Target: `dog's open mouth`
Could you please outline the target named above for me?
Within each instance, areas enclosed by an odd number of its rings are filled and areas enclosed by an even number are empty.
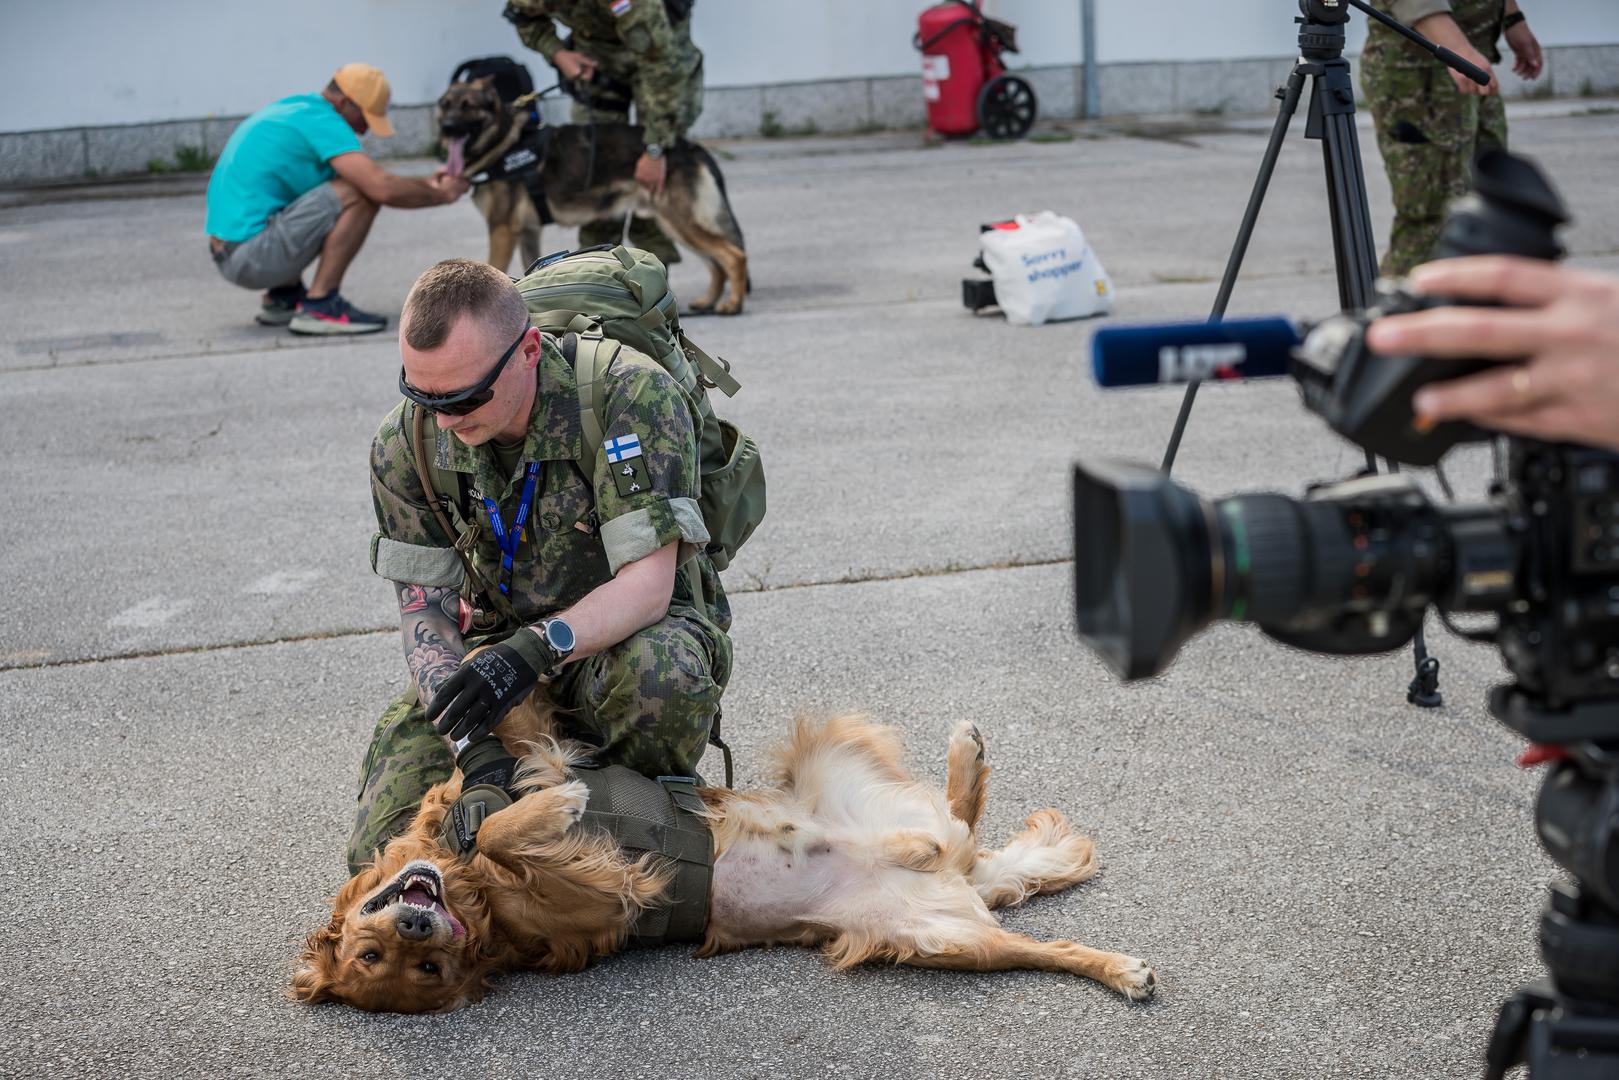
[[[424,860],[415,860],[408,864],[386,885],[362,906],[362,914],[370,915],[392,905],[401,904],[423,911],[431,912],[445,920],[457,941],[465,936],[465,928],[450,912],[443,900],[443,878],[435,866]]]

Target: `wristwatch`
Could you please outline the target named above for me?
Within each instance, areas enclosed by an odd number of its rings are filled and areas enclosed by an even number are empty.
[[[664,149],[661,144],[654,142],[645,144],[644,151],[647,157],[655,161],[661,159],[664,155]]]
[[[576,645],[576,636],[571,626],[561,618],[553,618],[537,623],[538,636],[550,656],[549,672],[553,673],[561,667],[571,655]]]

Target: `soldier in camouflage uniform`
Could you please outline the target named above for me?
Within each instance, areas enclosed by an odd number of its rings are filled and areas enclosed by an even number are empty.
[[[511,0],[504,12],[526,46],[543,54],[563,77],[574,102],[572,118],[575,123],[627,123],[632,102],[647,148],[636,167],[636,179],[655,195],[661,192],[666,172],[665,152],[693,125],[702,109],[703,57],[690,38],[691,0]],[[630,225],[629,245],[653,252],[668,266],[681,259],[676,247],[653,220],[636,217]],[[621,221],[597,221],[580,227],[580,246],[620,242]],[[571,31],[566,41],[558,34],[556,21]]]
[[[1416,45],[1372,19],[1360,63],[1361,81],[1373,113],[1378,141],[1392,189],[1396,217],[1380,271],[1385,275],[1400,276],[1431,256],[1450,201],[1469,190],[1471,160],[1477,151],[1492,143],[1504,146],[1507,138],[1505,114],[1496,79],[1483,88],[1451,70]],[[1375,0],[1376,7],[1487,71],[1502,58],[1496,44],[1504,28],[1516,58],[1515,71],[1527,79],[1538,77],[1541,69],[1541,51],[1515,0]]]
[[[478,261],[450,260],[427,271],[409,294],[400,325],[407,391],[436,402],[438,465],[466,477],[466,515],[478,525],[473,566],[484,581],[508,583],[499,624],[470,636],[463,567],[426,500],[412,451],[410,428],[417,403],[405,400],[385,418],[372,444],[371,469],[377,528],[371,547],[372,568],[397,586],[407,663],[416,684],[383,712],[361,770],[357,817],[346,855],[352,873],[408,825],[428,787],[450,776],[455,759],[442,734],[477,736],[491,729],[529,687],[480,681],[477,666],[486,656],[499,660],[503,677],[530,669],[568,734],[599,747],[598,762],[622,764],[650,775],[693,775],[731,669],[728,602],[703,548],[709,537],[698,506],[699,480],[692,403],[657,363],[626,347],[610,365],[598,390],[607,441],[619,451],[595,456],[595,475],[582,475],[580,404],[572,366],[551,338],[528,326],[528,313],[509,277]],[[540,629],[552,618],[566,622],[578,642],[571,655],[547,671]],[[461,387],[478,388],[494,374],[488,401],[461,415],[442,399]],[[507,570],[492,515],[498,513],[509,539],[525,501],[530,506]],[[506,699],[486,713],[465,711],[458,687]],[[460,660],[470,646],[498,642],[464,665]]]

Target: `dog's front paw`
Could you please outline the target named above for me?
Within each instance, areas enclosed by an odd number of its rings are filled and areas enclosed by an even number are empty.
[[[552,799],[566,820],[566,827],[571,827],[579,821],[587,806],[589,799],[589,788],[582,781],[574,780],[546,790],[545,797]]]
[[[1157,984],[1156,973],[1147,963],[1137,958],[1120,955],[1110,967],[1109,975],[1105,981],[1108,986],[1133,1001],[1143,1001],[1153,996]]]

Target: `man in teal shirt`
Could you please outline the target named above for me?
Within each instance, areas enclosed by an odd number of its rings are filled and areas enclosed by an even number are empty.
[[[289,96],[258,111],[239,124],[222,151],[208,186],[206,229],[213,258],[223,278],[247,289],[266,289],[257,322],[305,334],[354,334],[381,331],[388,320],[353,307],[338,292],[345,271],[363,244],[380,205],[411,208],[451,203],[468,190],[467,181],[441,170],[430,178],[405,177],[386,171],[362,151],[358,137],[371,130],[383,138],[393,133],[386,115],[391,93],[386,77],[371,65],[352,63],[340,68],[322,93]],[[301,273],[318,257],[320,262],[306,290]]]

